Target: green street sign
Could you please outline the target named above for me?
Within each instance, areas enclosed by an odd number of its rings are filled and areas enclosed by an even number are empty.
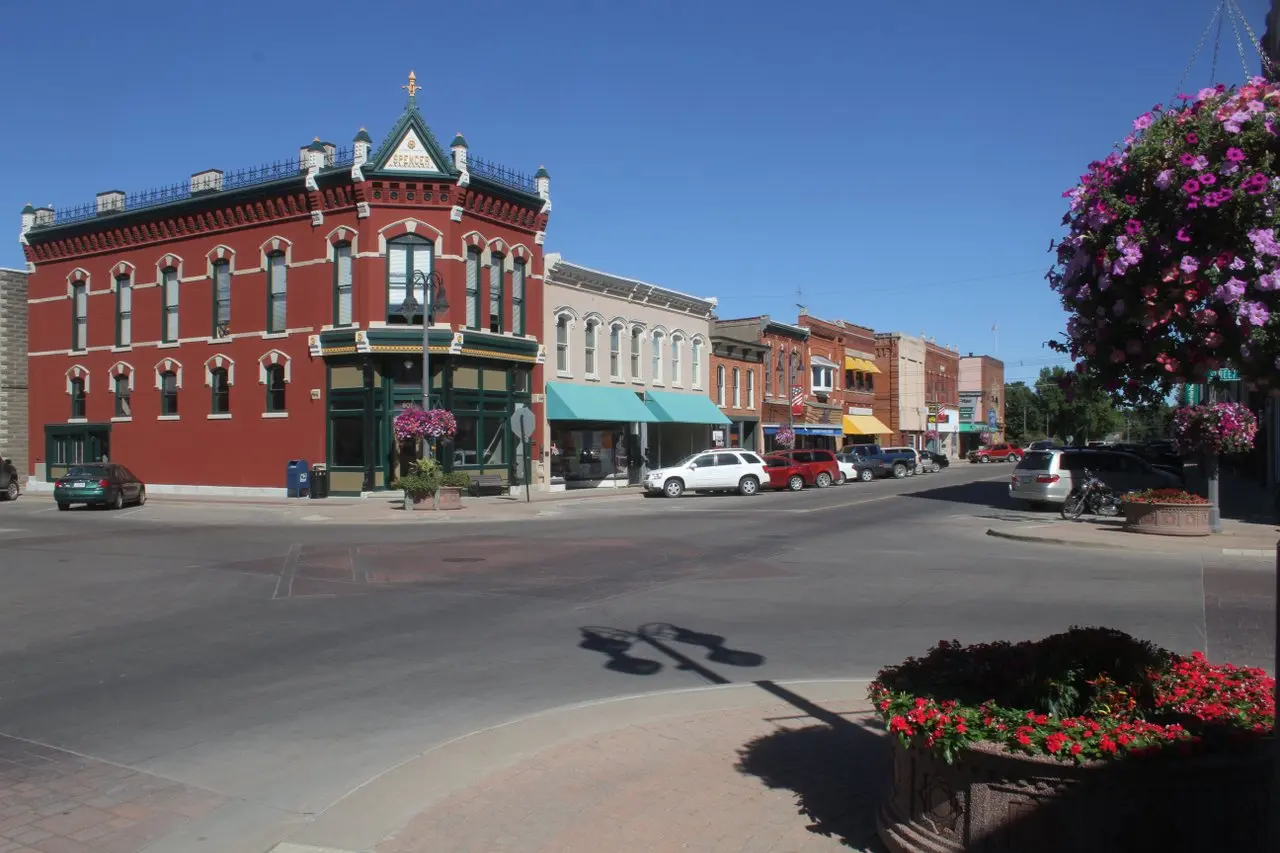
[[[1237,370],[1230,368],[1224,368],[1209,372],[1208,377],[1209,381],[1231,382],[1240,380],[1239,374]]]

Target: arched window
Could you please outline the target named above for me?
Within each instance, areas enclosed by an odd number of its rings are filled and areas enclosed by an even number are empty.
[[[751,409],[755,409],[755,382],[753,369],[748,369],[746,376],[746,408]]]
[[[504,329],[504,281],[505,277],[504,266],[504,256],[495,252],[491,254],[491,261],[489,269],[489,331],[493,333],[501,333]]]
[[[161,278],[163,305],[162,342],[167,343],[177,342],[179,335],[179,282],[177,270],[171,267],[162,271]]]
[[[664,334],[660,331],[654,331],[652,335],[651,370],[651,381],[655,384],[663,384],[662,358],[665,350],[664,345]]]
[[[465,283],[466,293],[466,328],[479,329],[480,305],[480,294],[479,290],[481,257],[481,250],[476,247],[468,247],[466,261],[466,279]]]
[[[698,339],[694,339],[692,343],[691,366],[692,384],[693,388],[698,389],[702,388],[701,379],[701,369],[702,341]]]
[[[584,372],[586,376],[593,377],[597,375],[596,360],[597,332],[600,321],[591,319],[586,322],[584,330]]]
[[[733,409],[741,408],[741,369],[736,367],[733,369],[732,378],[733,384],[732,388],[733,396]]]
[[[265,366],[266,404],[266,411],[270,413],[286,412],[286,374],[285,365],[277,363]]]
[[[286,257],[282,252],[268,256],[268,295],[269,303],[267,333],[284,333],[287,329],[287,270]]]
[[[671,382],[673,386],[681,386],[683,377],[682,352],[683,338],[677,334],[673,334],[671,338]]]
[[[114,380],[114,404],[115,417],[126,418],[132,416],[131,403],[131,391],[129,383],[129,377],[124,375],[115,375]]]
[[[717,366],[716,371],[716,396],[717,404],[722,407],[725,405],[725,368],[722,366]]]
[[[621,379],[620,366],[621,338],[623,327],[621,324],[616,323],[611,326],[610,335],[610,375],[613,380]]]
[[[214,415],[230,414],[229,398],[230,386],[228,371],[226,367],[216,367],[209,370],[209,381],[211,392],[211,408],[210,413]]]
[[[570,316],[560,313],[557,317],[556,326],[556,365],[558,374],[569,374],[570,370],[569,351],[569,332]]]
[[[73,312],[72,343],[71,348],[74,352],[87,350],[87,282],[81,281],[72,285]]]
[[[86,391],[84,378],[71,378],[69,381],[69,390],[71,405],[71,412],[70,417],[73,419],[84,419],[86,416]]]
[[[339,243],[334,248],[334,326],[350,326],[353,321],[353,289],[352,246],[348,243]]]
[[[387,291],[386,322],[397,324],[422,324],[425,301],[421,286],[414,284],[415,273],[421,272],[423,278],[433,271],[433,243],[411,233],[394,239],[387,244]],[[468,326],[475,328],[471,321],[471,256],[468,254]],[[408,303],[407,298],[411,295],[415,298],[413,303]]]
[[[642,381],[641,366],[641,352],[643,329],[639,326],[634,326],[631,331],[630,352],[630,365],[631,377],[633,381]]]
[[[167,417],[175,417],[179,415],[178,398],[178,376],[173,370],[162,371],[160,378],[161,415]]]

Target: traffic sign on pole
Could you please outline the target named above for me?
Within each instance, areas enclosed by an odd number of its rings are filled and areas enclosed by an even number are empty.
[[[530,490],[530,441],[536,425],[536,419],[532,410],[527,407],[523,407],[515,410],[510,419],[510,426],[512,431],[521,441],[527,504],[531,501]]]

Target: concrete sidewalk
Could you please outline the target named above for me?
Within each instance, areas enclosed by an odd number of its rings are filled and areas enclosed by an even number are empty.
[[[1087,516],[1075,521],[1057,520],[1052,522],[1047,515],[1045,521],[1014,522],[996,521],[987,530],[987,535],[1001,539],[1050,545],[1157,553],[1193,554],[1275,559],[1280,529],[1270,524],[1223,520],[1223,533],[1204,537],[1182,537],[1142,534],[1124,530],[1122,519],[1107,519]]]
[[[873,814],[889,781],[888,751],[868,712],[865,680],[733,685],[628,698],[563,708],[475,734],[435,747],[355,791],[275,848],[272,853],[474,853],[624,853],[698,850],[704,853],[817,853],[854,850],[878,851]]]

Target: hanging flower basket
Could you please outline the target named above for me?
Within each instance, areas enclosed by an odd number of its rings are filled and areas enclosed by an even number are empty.
[[[988,432],[982,432],[979,436],[979,441],[982,446],[989,446],[993,443],[992,434]]]
[[[1177,451],[1184,454],[1223,455],[1246,452],[1253,447],[1258,428],[1256,416],[1247,406],[1233,402],[1220,402],[1193,406],[1181,407],[1175,411],[1173,418],[1173,438]]]
[[[419,441],[425,438],[432,440],[451,438],[456,434],[457,426],[455,416],[446,409],[434,409],[426,410],[414,405],[409,405],[396,415],[393,426],[397,440],[401,442],[411,441]]]
[[[934,429],[929,429],[924,433],[924,437],[926,441],[937,441],[939,438],[939,434],[938,430]]]
[[[1209,87],[1165,110],[1160,104],[1134,119],[1132,132],[1115,152],[1091,164],[1078,185],[1064,193],[1071,206],[1063,221],[1070,233],[1057,248],[1057,263],[1047,276],[1070,315],[1065,340],[1050,343],[1076,360],[1076,372],[1096,375],[1106,389],[1132,402],[1159,402],[1181,382],[1204,382],[1209,371],[1231,364],[1245,380],[1275,385],[1280,363],[1280,336],[1275,318],[1280,309],[1280,184],[1275,153],[1280,125],[1280,87],[1259,77],[1239,88]]]
[[[780,447],[786,449],[794,448],[795,442],[795,432],[789,427],[784,427],[779,428],[775,434],[775,443]]]

